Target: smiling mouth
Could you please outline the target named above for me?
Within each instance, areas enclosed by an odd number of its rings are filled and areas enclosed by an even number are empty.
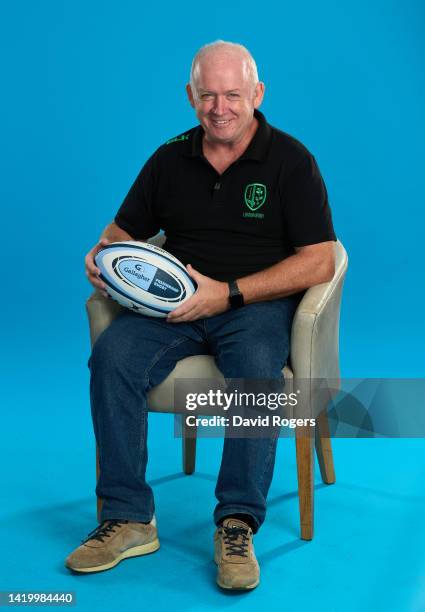
[[[225,127],[230,124],[231,120],[217,120],[211,119],[213,125],[219,127]]]

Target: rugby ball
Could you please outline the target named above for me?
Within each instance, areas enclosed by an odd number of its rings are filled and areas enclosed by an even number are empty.
[[[134,241],[112,242],[101,249],[95,256],[95,263],[101,272],[100,277],[106,286],[106,290],[111,297],[123,306],[141,314],[156,317],[165,317],[196,292],[196,286],[182,263],[176,258],[165,250],[152,244]]]

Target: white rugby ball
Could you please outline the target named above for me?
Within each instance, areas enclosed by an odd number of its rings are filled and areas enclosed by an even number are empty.
[[[195,284],[182,263],[172,255],[163,249],[152,244],[134,241],[119,242],[111,243],[100,250],[95,257],[95,263],[101,272],[100,277],[106,286],[106,290],[111,297],[123,306],[128,308],[138,313],[155,317],[165,317],[196,292]]]

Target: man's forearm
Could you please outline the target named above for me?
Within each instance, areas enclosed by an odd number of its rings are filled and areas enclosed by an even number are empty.
[[[265,301],[288,296],[299,292],[317,284],[327,282],[332,279],[334,272],[333,258],[320,258],[311,253],[299,252],[266,269],[248,276],[237,279],[238,286],[243,295],[246,304],[258,301]]]
[[[101,236],[101,239],[104,238],[111,242],[119,242],[123,241],[134,240],[132,236],[125,231],[120,228],[116,223],[113,222],[107,226],[104,230]]]

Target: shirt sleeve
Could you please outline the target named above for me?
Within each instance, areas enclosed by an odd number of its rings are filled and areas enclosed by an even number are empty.
[[[331,240],[335,241],[336,237],[333,226],[331,212],[328,201],[327,191],[316,162],[312,155],[307,154],[297,165],[286,180],[283,189],[283,206],[285,230],[293,247],[299,247]]]
[[[135,180],[117,213],[114,220],[119,227],[127,232],[136,240],[148,238],[158,233],[160,229],[155,213],[156,192],[154,170],[154,155],[145,164]]]

